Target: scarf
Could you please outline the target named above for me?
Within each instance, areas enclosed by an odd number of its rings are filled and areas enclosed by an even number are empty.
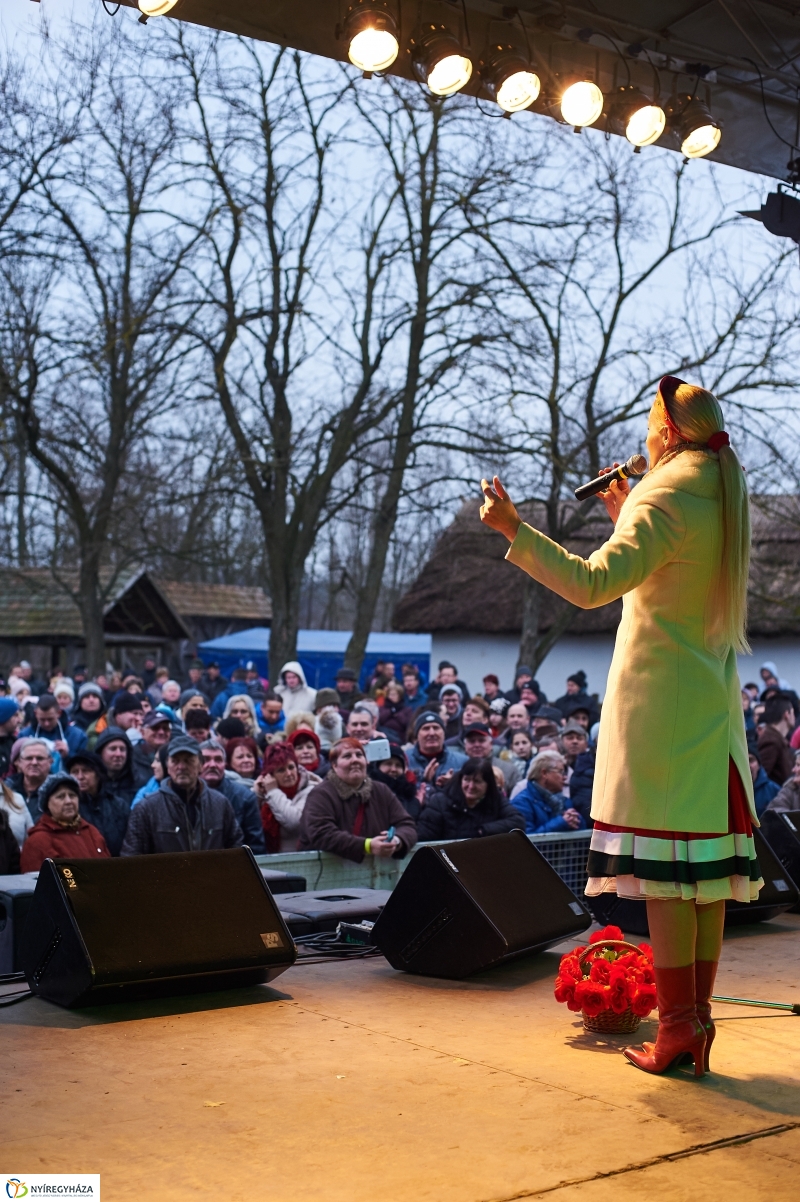
[[[358,794],[359,803],[363,804],[369,797],[372,790],[372,781],[368,775],[357,787],[351,786],[336,774],[334,769],[328,775],[327,779],[332,782],[340,798],[345,801]]]

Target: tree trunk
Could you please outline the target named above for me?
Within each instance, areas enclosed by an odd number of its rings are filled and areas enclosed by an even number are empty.
[[[104,635],[103,610],[100,594],[99,580],[96,570],[84,563],[81,568],[77,601],[80,611],[86,647],[86,663],[88,676],[92,677],[106,671],[106,648]]]
[[[271,572],[270,589],[272,608],[272,616],[270,633],[269,668],[270,687],[280,683],[280,670],[286,662],[297,658],[297,636],[299,624],[302,565],[298,574],[296,565],[277,564],[270,556],[270,562],[275,564],[276,569]]]
[[[518,662],[527,665],[535,672],[538,666],[537,658],[539,641],[538,631],[541,607],[542,585],[531,577],[526,575],[523,590],[522,625]]]
[[[546,587],[527,575],[524,586],[521,636],[518,663],[527,665],[535,675],[539,667],[555,644],[571,625],[578,611],[577,607],[566,601],[560,600],[560,609],[552,625],[546,633],[539,634],[542,598]]]
[[[375,518],[369,561],[364,584],[359,590],[353,631],[345,652],[344,665],[360,673],[382,583],[388,549],[396,519],[399,484],[393,489],[391,479]]]

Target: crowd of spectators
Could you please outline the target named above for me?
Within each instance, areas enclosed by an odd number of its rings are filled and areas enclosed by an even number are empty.
[[[256,854],[319,849],[359,862],[368,856],[401,858],[419,841],[480,837],[519,828],[529,833],[568,832],[591,827],[590,807],[601,706],[581,670],[568,678],[564,694],[551,703],[526,665],[520,665],[507,691],[491,673],[473,695],[452,663],[441,661],[434,679],[426,683],[416,665],[380,662],[361,690],[355,671],[341,667],[333,688],[312,689],[298,661],[285,664],[273,688],[250,663],[225,678],[217,665],[193,660],[182,682],[148,659],[142,671],[88,678],[81,668],[37,682],[28,663],[16,664],[0,687],[0,874],[37,870],[48,856],[108,857],[247,846]],[[761,668],[761,682],[744,685],[742,697],[757,812],[800,810],[800,698],[769,661]]]

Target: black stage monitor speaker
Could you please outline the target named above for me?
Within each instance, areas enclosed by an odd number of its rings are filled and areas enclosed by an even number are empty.
[[[767,810],[761,815],[762,829],[773,850],[788,874],[796,884],[800,885],[800,811],[778,812]],[[797,911],[800,906],[794,906],[792,910]]]
[[[725,926],[731,926],[766,921],[795,906],[798,901],[798,891],[794,881],[776,855],[776,849],[772,837],[768,841],[760,829],[754,828],[754,843],[764,883],[756,902],[744,903],[731,900],[726,901]],[[625,932],[645,936],[649,934],[646,906],[642,901],[619,898],[612,892],[590,899],[589,904],[598,922],[617,925]]]
[[[32,904],[36,881],[34,873],[14,875],[0,876],[0,974],[9,974],[21,971],[22,936],[28,912]]]
[[[149,855],[109,859],[44,860],[24,931],[22,966],[33,993],[69,1008],[146,997],[238,987],[272,980],[296,961],[294,942],[248,847],[227,850]]]
[[[542,950],[589,927],[592,916],[522,831],[462,841],[435,848],[425,846],[415,853],[374,926],[373,939],[393,967],[418,974],[458,979],[500,962]]]

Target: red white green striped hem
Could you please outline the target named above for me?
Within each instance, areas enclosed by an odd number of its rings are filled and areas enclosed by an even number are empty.
[[[587,867],[589,878],[585,891],[588,896],[596,896],[604,892],[616,892],[620,897],[643,899],[648,897],[694,899],[700,903],[728,899],[744,902],[755,900],[763,884],[751,832],[730,832],[723,834],[692,834],[625,829],[597,823],[593,829]]]

